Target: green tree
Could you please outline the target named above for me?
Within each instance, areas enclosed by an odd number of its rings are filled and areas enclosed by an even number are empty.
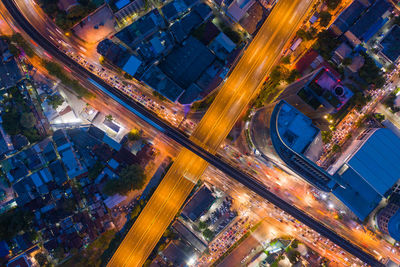
[[[30,128],[28,129],[24,129],[22,132],[23,135],[28,139],[30,143],[33,143],[41,140],[41,138],[38,132],[35,128]]]
[[[320,13],[319,22],[320,20],[320,24],[323,28],[324,27],[328,26],[331,20],[332,16],[329,12],[323,11]]]
[[[31,228],[32,223],[33,219],[33,214],[27,211],[23,211],[18,208],[16,208],[0,215],[0,240],[9,240],[17,234],[21,232],[28,232]]]
[[[376,66],[375,62],[371,57],[364,53],[363,56],[365,60],[364,65],[360,68],[359,72],[359,76],[366,82],[369,84],[374,84],[376,88],[381,88],[385,83],[385,79],[383,75],[382,76],[382,71]]]
[[[384,115],[379,113],[375,113],[374,116],[377,121],[382,122],[384,119],[385,121],[385,116]]]
[[[11,36],[10,40],[16,44],[21,48],[24,50],[25,54],[29,57],[33,57],[35,54],[33,50],[30,46],[25,40],[20,33],[16,33]]]
[[[292,249],[287,252],[287,256],[289,260],[292,264],[294,264],[298,262],[300,258],[300,253],[296,250]]]
[[[330,131],[323,131],[321,132],[322,140],[325,143],[329,143],[331,141],[332,137],[332,132]]]
[[[74,90],[78,97],[95,97],[95,95],[89,92],[87,89],[80,85],[80,84],[77,80],[71,79],[66,75],[64,69],[58,64],[54,62],[50,61],[43,60],[42,63],[43,65],[49,73],[49,74],[58,78],[65,85],[70,88]]]
[[[215,234],[214,232],[207,228],[207,230],[206,228],[203,232],[203,236],[209,241],[211,241],[213,238]]]
[[[333,10],[335,10],[341,2],[341,0],[325,0],[325,2],[327,5],[328,9]]]
[[[199,229],[206,229],[207,228],[207,224],[203,221],[200,221],[198,224]]]
[[[296,238],[295,241],[294,239],[291,245],[291,247],[296,249],[297,247],[298,249],[299,242]]]
[[[109,114],[105,116],[105,119],[109,121],[113,121],[113,116],[110,114]]]
[[[32,112],[23,112],[20,119],[21,126],[28,129],[31,128],[33,128],[35,125],[36,120]]]
[[[281,61],[283,64],[290,64],[291,60],[291,56],[289,55],[284,57],[283,57]]]
[[[270,79],[272,83],[278,83],[284,80],[286,80],[289,75],[290,74],[288,69],[285,67],[281,65],[278,65],[272,68],[270,75]]]
[[[312,39],[313,38],[314,38],[317,33],[317,29],[311,26],[307,32],[308,32]]]
[[[140,213],[142,209],[143,208],[139,205],[137,203],[132,210],[131,215],[130,213],[131,219],[135,219]]]
[[[145,185],[146,177],[142,168],[138,165],[134,164],[122,169],[119,175],[119,178],[113,179],[108,180],[103,188],[103,192],[108,195],[121,194],[127,194],[130,190],[141,189]]]
[[[60,106],[64,103],[64,99],[61,95],[57,94],[55,94],[50,96],[46,99],[48,99],[48,103],[54,108],[52,109],[55,109]]]
[[[96,179],[101,173],[103,171],[104,167],[104,166],[101,161],[96,161],[96,162],[90,169],[89,167],[88,174],[88,178],[92,180]]]
[[[2,114],[2,118],[3,122],[2,125],[7,134],[11,135],[15,135],[21,132],[21,128],[20,124],[19,115],[15,108],[11,108]]]
[[[296,35],[300,38],[305,41],[311,40],[313,37],[310,32],[306,31],[303,29],[299,29],[296,33]]]
[[[321,55],[323,57],[326,59],[330,58],[332,53],[336,48],[339,44],[340,42],[332,32],[325,30],[318,33],[318,35],[317,40],[314,45],[313,48],[317,50]]]
[[[67,14],[67,19],[72,19],[76,18],[77,19],[82,18],[84,17],[86,13],[86,9],[81,5],[76,5],[69,10]]]
[[[293,83],[296,79],[300,77],[300,76],[299,72],[295,69],[293,69],[288,73],[290,74],[286,77],[285,81],[286,79],[286,82],[291,83]]]
[[[241,34],[236,31],[232,29],[228,26],[224,27],[223,26],[222,30],[226,36],[230,39],[236,44],[240,43],[242,39],[242,38]]]
[[[360,110],[366,105],[367,101],[366,97],[364,96],[363,92],[358,91],[356,92],[355,92],[352,98],[352,100],[357,110]]]
[[[160,93],[154,90],[152,92],[153,96],[154,96],[163,101],[167,99]]]
[[[133,129],[128,133],[127,137],[129,141],[136,141],[141,139],[141,131],[140,131],[137,129]]]
[[[340,152],[341,151],[341,147],[337,144],[334,144],[332,147],[332,152],[337,153],[335,152]]]

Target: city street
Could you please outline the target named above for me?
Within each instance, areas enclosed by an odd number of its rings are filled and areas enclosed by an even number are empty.
[[[246,167],[252,175],[256,175],[258,179],[272,188],[274,192],[289,202],[294,203],[301,208],[320,220],[322,216],[325,223],[341,232],[343,236],[351,237],[347,239],[354,240],[354,236],[363,241],[362,245],[369,250],[377,251],[378,255],[388,255],[396,259],[398,250],[394,250],[383,241],[379,241],[367,234],[362,229],[358,228],[358,224],[349,223],[348,225],[333,218],[337,211],[330,212],[326,212],[329,202],[320,203],[320,200],[315,200],[308,185],[303,181],[296,178],[289,177],[278,170],[268,168],[263,160],[253,157],[243,156],[245,163],[239,163],[236,157],[232,157],[232,153],[227,153],[233,160],[233,164],[237,166]],[[99,98],[95,98],[90,104],[97,109],[113,115],[127,127],[137,127],[138,123],[149,129],[148,125],[136,121],[133,123],[132,114],[116,102],[112,102],[104,101]],[[155,129],[150,127],[149,134],[154,136],[158,139],[157,144],[170,144],[165,147],[165,151],[172,149],[174,155],[180,148]],[[204,143],[211,142],[217,144],[221,139],[215,141],[208,135],[212,132],[208,129],[198,133],[200,137],[195,141],[204,144],[199,140],[204,139]],[[216,122],[215,125],[207,126],[212,128],[218,127],[220,130],[216,129],[217,133],[222,135],[225,130],[230,126],[226,124],[221,124],[221,129]],[[185,178],[191,180],[196,180],[195,176],[185,174]],[[196,157],[192,164],[197,164],[203,161]],[[193,157],[190,152],[185,152],[187,157]],[[82,80],[88,87],[93,86],[86,81]],[[222,116],[223,112],[219,109],[217,114]],[[215,150],[219,148],[219,144],[214,147],[211,151]],[[244,102],[247,101],[245,97],[239,99]],[[202,173],[203,167],[197,170]],[[226,104],[225,97],[222,102]],[[214,121],[219,119],[213,117]],[[348,230],[349,225],[353,227]],[[239,105],[236,110],[240,110]],[[231,93],[233,90],[227,91]],[[188,187],[192,186],[189,183]],[[226,109],[227,112],[231,110]],[[203,163],[199,164],[203,166]]]

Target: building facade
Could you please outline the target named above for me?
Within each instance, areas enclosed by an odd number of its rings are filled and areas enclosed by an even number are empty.
[[[376,128],[366,129],[329,167],[323,168],[316,164],[323,151],[323,145],[320,131],[308,117],[284,100],[281,100],[257,111],[251,120],[250,133],[250,139],[258,152],[266,159],[283,170],[302,178],[320,190],[333,193],[340,200],[363,222],[379,205],[384,199],[392,199],[394,190],[400,179],[400,167],[396,162],[400,161],[400,138],[387,128]],[[380,226],[383,232],[387,233],[397,240],[400,240],[400,212],[398,208],[400,201],[388,206],[380,214]]]

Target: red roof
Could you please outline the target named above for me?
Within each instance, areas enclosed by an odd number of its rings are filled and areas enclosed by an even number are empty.
[[[296,69],[299,73],[303,73],[317,57],[319,55],[318,52],[313,49],[310,49],[296,64]]]
[[[22,255],[9,261],[7,265],[7,267],[27,267],[31,266],[27,261],[25,254],[22,254]]]

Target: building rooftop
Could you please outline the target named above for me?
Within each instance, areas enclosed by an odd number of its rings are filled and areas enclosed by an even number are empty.
[[[149,36],[165,26],[164,20],[159,13],[157,9],[154,9],[148,13],[125,28],[116,34],[115,33],[115,37],[116,37],[128,46],[133,48],[138,42]]]
[[[168,21],[172,21],[176,19],[186,10],[186,6],[183,2],[179,1],[172,1],[162,7],[161,9],[164,16]]]
[[[388,223],[388,229],[389,235],[393,238],[398,241],[400,241],[400,209],[398,209],[395,214],[391,217]]]
[[[313,125],[311,120],[306,116],[288,104],[284,103],[281,108],[278,119],[278,131],[283,142],[296,152],[302,154],[311,143],[317,135],[319,133],[319,129]]]
[[[137,71],[142,63],[142,61],[138,59],[138,58],[133,55],[131,55],[128,60],[122,68],[122,70],[133,76],[134,76]]]
[[[347,31],[356,21],[360,16],[364,10],[366,10],[368,6],[367,6],[360,1],[358,0],[354,0],[351,5],[340,14],[334,23],[333,26],[338,28],[339,31],[337,33],[341,34]]]
[[[197,27],[203,22],[202,18],[195,12],[190,12],[190,13],[184,16],[180,21],[184,32],[188,35]]]
[[[378,193],[361,178],[357,174],[353,169],[350,168],[340,176],[349,185],[345,188],[338,186],[332,190],[333,194],[341,201],[362,221],[377,207],[382,198]]]
[[[205,3],[201,3],[197,5],[192,9],[204,20],[208,19],[212,13],[212,9]]]
[[[335,177],[339,176],[344,183],[344,187],[337,187],[332,192],[343,202],[362,220],[363,220],[376,208],[381,200],[389,195],[393,186],[400,178],[400,167],[397,163],[400,159],[400,138],[394,134],[391,130],[384,128],[380,129],[368,129],[359,136],[346,150],[332,167],[330,173],[334,172]]]
[[[232,51],[236,48],[236,44],[227,36],[222,32],[210,43],[209,47],[216,55],[217,57],[223,61],[227,58]]]
[[[192,83],[185,91],[181,96],[179,99],[179,103],[184,104],[189,104],[196,100],[197,100],[198,97],[203,90],[198,86],[194,83]]]
[[[180,42],[184,41],[187,36],[186,32],[184,30],[181,21],[176,21],[175,23],[170,26],[170,30],[172,34],[176,41],[176,42],[180,43]]]
[[[381,41],[380,44],[383,48],[381,51],[391,62],[395,62],[399,59],[400,55],[400,25],[396,25],[392,27],[392,28]]]
[[[302,57],[297,61],[296,65],[296,69],[299,73],[303,73],[306,69],[310,67],[311,64],[318,56],[319,55],[317,51],[313,49],[311,49]]]
[[[159,66],[161,70],[177,83],[181,87],[186,89],[187,88],[200,77],[201,73],[210,65],[211,65],[215,58],[214,54],[212,54],[210,50],[199,41],[193,37],[189,37],[183,44],[183,46],[179,47],[174,50],[161,62]]]
[[[178,98],[183,92],[183,89],[179,86],[171,79],[167,76],[156,66],[152,65],[144,74],[141,78],[144,82],[167,98],[173,102],[175,102]]]
[[[7,267],[28,267],[32,266],[31,262],[29,261],[25,253],[17,257],[13,259],[12,259],[7,263]]]
[[[208,21],[198,28],[196,30],[194,33],[195,36],[196,34],[196,38],[200,40],[204,45],[209,45],[211,41],[219,35],[220,31],[216,25],[211,21],[213,20],[208,20]]]
[[[383,25],[383,20],[384,22],[383,16],[386,12],[392,8],[392,4],[384,0],[378,0],[362,15],[354,25],[350,27],[349,31],[356,37],[361,40],[367,42]]]
[[[186,266],[186,261],[188,261],[189,257],[186,252],[183,243],[182,243],[178,241],[171,241],[167,246],[162,252],[162,254],[166,257],[169,262],[173,264],[173,266]]]
[[[17,82],[21,80],[22,76],[21,72],[18,66],[16,61],[12,58],[5,62],[0,62],[0,89],[7,89],[11,87],[16,85]]]
[[[188,8],[190,8],[196,4],[199,0],[183,0],[183,1]]]
[[[49,165],[49,168],[57,184],[60,185],[67,181],[66,172],[65,174],[64,168],[60,160],[56,160]]]
[[[215,197],[213,196],[211,191],[206,186],[202,186],[191,198],[187,203],[183,209],[182,214],[193,221],[195,221],[200,218],[200,216],[204,214],[212,204],[215,200]]]
[[[250,7],[254,4],[255,1],[253,0],[235,0],[229,5],[227,14],[235,21],[238,22],[246,15],[246,13]]]
[[[125,6],[129,4],[130,2],[130,0],[119,0],[115,2],[115,5],[118,10],[123,8]]]
[[[69,177],[72,178],[76,177],[86,172],[87,171],[86,167],[82,166],[79,160],[76,156],[71,146],[59,151],[60,156],[67,171]]]
[[[176,221],[172,224],[172,228],[173,228],[196,249],[201,252],[205,251],[207,249],[207,245],[200,239],[195,235],[182,223],[178,220],[174,220]]]
[[[352,169],[370,185],[381,195],[384,196],[388,191],[400,178],[400,152],[400,138],[395,135],[391,130],[382,128],[375,131],[371,135],[353,155],[348,159],[346,164]]]
[[[116,133],[118,133],[120,129],[120,126],[116,124],[113,120],[108,120],[110,119],[105,118],[103,122],[103,124]]]

